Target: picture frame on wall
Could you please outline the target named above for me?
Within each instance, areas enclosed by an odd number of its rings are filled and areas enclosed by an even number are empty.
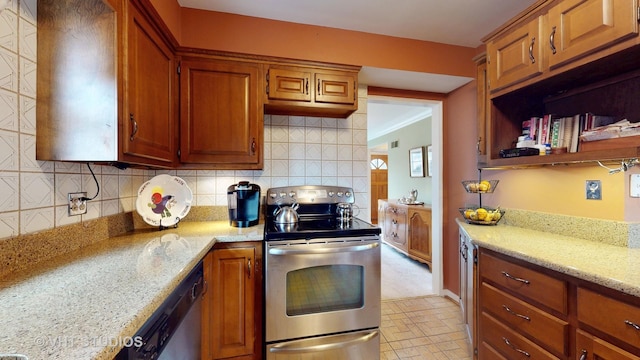
[[[433,176],[432,164],[433,158],[433,146],[428,144],[427,149],[426,164],[427,176],[429,176],[429,177]]]
[[[413,148],[409,150],[410,177],[425,177],[425,147],[424,146]]]

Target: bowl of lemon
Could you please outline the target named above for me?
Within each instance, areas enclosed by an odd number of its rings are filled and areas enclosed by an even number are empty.
[[[466,222],[470,224],[487,225],[495,225],[504,217],[505,211],[499,208],[479,207],[468,207],[464,208],[459,208],[460,213],[464,218]]]
[[[461,182],[468,193],[493,193],[498,184],[499,180],[466,180]]]

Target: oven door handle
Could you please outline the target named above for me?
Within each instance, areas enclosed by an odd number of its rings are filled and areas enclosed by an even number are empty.
[[[325,341],[331,341],[332,337],[338,339],[339,341],[329,343],[317,344],[317,340],[312,341],[306,340],[296,340],[282,343],[274,346],[268,350],[272,353],[281,353],[292,354],[311,353],[339,349],[350,346],[367,342],[375,338],[379,334],[379,330],[372,330],[370,331],[359,332],[352,334],[345,334],[330,336],[323,339]],[[316,343],[316,345],[303,346],[306,343]],[[339,338],[347,338],[343,340]]]
[[[269,254],[274,255],[312,255],[332,253],[350,252],[354,252],[370,250],[376,248],[380,246],[378,242],[373,242],[375,243],[371,243],[360,245],[336,246],[317,248],[295,248],[280,246],[273,247],[268,250]]]

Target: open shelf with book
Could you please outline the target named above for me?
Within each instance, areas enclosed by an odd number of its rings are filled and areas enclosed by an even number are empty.
[[[523,130],[523,121],[536,117],[542,118],[549,113],[557,117],[578,117],[589,113],[613,117],[611,121],[619,121],[625,119],[632,123],[638,123],[640,119],[640,71],[639,65],[615,67],[608,62],[597,61],[509,92],[502,92],[489,99],[489,117],[487,132],[489,146],[487,160],[478,164],[479,168],[522,167],[532,165],[575,163],[626,159],[640,157],[640,136],[599,140],[591,144],[579,142],[576,150],[539,156],[529,156],[506,158],[500,157],[500,150],[514,148]],[[604,60],[614,61],[618,56]]]

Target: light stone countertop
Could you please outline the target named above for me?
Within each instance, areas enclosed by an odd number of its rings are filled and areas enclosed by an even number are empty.
[[[461,219],[457,219],[458,224],[467,234],[474,244],[516,258],[581,279],[623,292],[640,298],[640,249],[613,245],[540,231],[505,225],[488,226],[468,224]]]
[[[111,359],[119,352],[124,342],[131,338],[164,300],[209,251],[215,242],[258,241],[263,240],[263,224],[247,228],[234,228],[226,221],[182,222],[177,229],[160,230],[141,230],[108,239],[0,279],[0,353],[17,353],[27,355],[29,360],[50,359]]]

